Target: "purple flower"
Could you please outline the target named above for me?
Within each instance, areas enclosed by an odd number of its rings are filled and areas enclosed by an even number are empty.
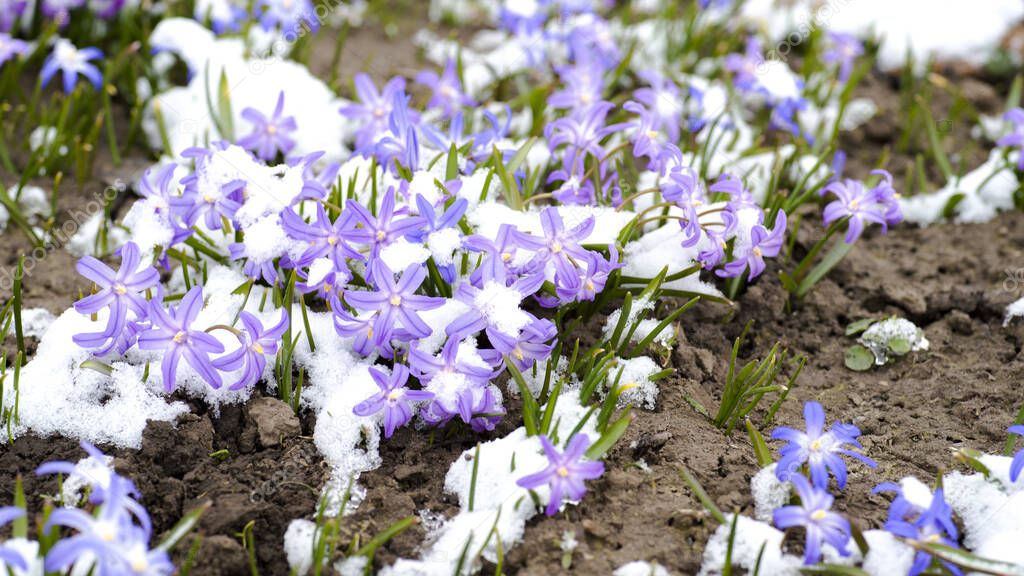
[[[423,383],[426,390],[432,392],[433,401],[430,413],[443,415],[443,421],[454,415],[459,415],[464,423],[470,423],[477,409],[483,390],[495,374],[492,368],[457,358],[461,342],[458,337],[448,338],[438,357],[432,356],[412,346],[409,355],[409,362],[414,375]]]
[[[459,78],[455,60],[450,58],[446,64],[444,70],[440,76],[435,71],[421,71],[416,77],[417,82],[431,89],[432,95],[427,104],[428,107],[442,109],[445,118],[450,118],[460,109],[464,107],[471,107],[476,105],[475,101],[463,92],[461,82]]]
[[[814,139],[812,135],[804,132],[801,128],[798,119],[798,113],[808,108],[808,103],[804,98],[798,97],[786,97],[774,103],[769,120],[769,128],[777,130],[782,130],[788,132],[794,136],[804,138],[809,144],[814,145]]]
[[[178,217],[185,215],[194,203],[181,195],[182,190],[175,180],[175,174],[178,164],[169,163],[154,174],[152,168],[147,170],[140,180],[139,193],[153,203],[156,212],[164,217],[168,225],[175,231],[170,244],[173,245],[179,243],[193,233],[191,229],[180,224]]]
[[[825,411],[819,403],[811,401],[804,404],[804,415],[806,423],[806,432],[786,427],[778,427],[773,432],[770,438],[789,442],[779,450],[781,456],[775,473],[780,481],[788,481],[800,476],[800,467],[807,464],[814,486],[823,489],[827,489],[829,480],[829,471],[836,476],[837,486],[841,489],[845,487],[847,476],[846,462],[839,455],[846,455],[856,458],[871,468],[876,466],[876,462],[861,454],[844,448],[845,445],[862,448],[857,438],[860,434],[859,429],[851,424],[834,423],[828,432],[824,431],[825,419]]]
[[[568,34],[567,41],[572,59],[577,60],[584,58],[596,59],[607,71],[618,65],[622,58],[620,42],[615,36],[608,22],[604,19],[591,12],[572,19],[574,25]]]
[[[267,363],[266,357],[276,355],[282,336],[289,327],[289,317],[287,312],[282,309],[282,317],[278,324],[268,329],[264,329],[263,325],[255,316],[243,310],[239,315],[245,329],[237,334],[240,345],[238,349],[211,362],[212,366],[218,370],[226,372],[244,369],[240,379],[229,388],[233,391],[256,384],[262,376]]]
[[[958,532],[952,518],[952,508],[945,502],[943,490],[939,488],[934,493],[929,507],[923,510],[908,503],[897,486],[899,491],[890,509],[889,517],[884,526],[885,530],[899,537],[914,541],[936,543],[940,543],[957,549]],[[918,576],[932,565],[932,556],[923,550],[918,550],[908,576]],[[958,576],[963,573],[953,564],[941,562],[951,573]],[[878,488],[888,488],[885,484]]]
[[[63,89],[66,94],[71,94],[74,90],[79,73],[92,83],[95,89],[99,90],[103,81],[102,75],[98,68],[89,61],[103,57],[102,52],[96,48],[90,47],[79,50],[68,40],[62,38],[57,40],[53,50],[44,63],[40,73],[41,85],[45,87],[58,71],[62,72],[63,80]]]
[[[557,119],[546,126],[545,133],[549,147],[553,150],[564,144],[566,148],[563,152],[563,167],[567,172],[583,174],[585,170],[585,160],[588,155],[598,160],[603,167],[606,161],[604,148],[600,143],[602,139],[624,127],[624,124],[606,125],[606,119],[609,112],[615,107],[613,103],[601,101],[572,115]]]
[[[556,271],[555,279],[556,293],[562,303],[567,303],[585,301],[593,301],[604,288],[610,274],[614,270],[622,266],[618,261],[618,255],[614,246],[610,244],[610,258],[606,260],[597,252],[588,252],[580,263],[586,266],[575,270],[579,273],[568,275],[561,271]]]
[[[705,205],[708,201],[704,184],[696,171],[689,167],[684,166],[673,170],[669,175],[668,180],[662,183],[661,190],[664,199],[675,203],[683,212],[684,220],[678,221],[684,232],[683,247],[690,247],[696,245],[700,240],[702,231],[698,209]]]
[[[1010,472],[1010,482],[1016,482],[1024,469],[1024,448],[1015,454],[1011,463]],[[1024,425],[1016,425],[1010,427],[1008,431],[1011,433],[1024,437]]]
[[[560,453],[547,437],[543,435],[539,438],[548,459],[548,466],[539,472],[517,479],[517,485],[527,489],[533,489],[546,485],[550,488],[550,495],[545,512],[549,516],[555,516],[564,500],[579,501],[586,494],[585,480],[592,480],[601,476],[606,468],[601,461],[583,461],[584,454],[591,443],[586,434],[578,433],[570,439],[564,453]]]
[[[707,247],[699,251],[698,260],[707,271],[716,267],[725,259],[728,240],[734,236],[737,225],[737,219],[734,213],[728,209],[720,213],[722,221],[720,225],[709,223],[704,231],[707,238]]]
[[[411,97],[403,93],[399,93],[394,96],[394,100],[388,120],[388,132],[376,144],[373,150],[378,162],[383,166],[392,167],[397,174],[399,165],[411,171],[420,169],[418,127],[415,122],[413,112],[408,108]]]
[[[219,388],[222,384],[222,379],[210,360],[209,353],[224,353],[224,346],[214,337],[202,331],[192,329],[191,325],[196,319],[204,304],[202,286],[194,286],[182,299],[179,306],[165,310],[161,302],[151,300],[149,317],[153,323],[153,329],[141,334],[138,341],[139,348],[145,350],[159,350],[164,352],[161,366],[165,390],[170,393],[175,388],[178,363],[182,357],[205,380],[214,388]]]
[[[268,284],[272,286],[277,285],[278,279],[278,273],[274,262],[274,258],[259,258],[248,256],[245,243],[231,243],[228,247],[229,255],[232,261],[245,259],[246,261],[243,267],[243,274],[248,278],[254,282],[262,278]]]
[[[790,479],[801,501],[800,505],[791,505],[776,509],[773,513],[773,522],[777,528],[786,529],[799,526],[805,528],[806,532],[805,554],[804,561],[808,565],[817,563],[821,559],[823,542],[831,545],[842,556],[849,556],[848,544],[851,538],[849,521],[839,514],[831,511],[834,498],[825,490],[814,487],[803,476],[795,475]]]
[[[148,546],[151,531],[149,518],[145,511],[131,496],[135,490],[130,481],[113,473],[103,501],[95,515],[76,508],[65,507],[54,510],[48,519],[46,530],[59,525],[76,531],[73,536],[59,540],[49,551],[45,560],[46,572],[61,572],[80,561],[84,566],[94,562],[99,574],[130,574],[169,575],[175,571],[166,552],[159,549],[150,550]]]
[[[526,247],[519,241],[522,234],[513,225],[504,223],[499,225],[495,240],[491,240],[483,236],[475,235],[466,237],[463,243],[464,247],[472,251],[484,253],[481,261],[477,268],[470,274],[470,280],[472,284],[478,287],[482,286],[485,279],[506,278],[510,272],[514,272],[513,267],[518,249]]]
[[[268,31],[279,26],[284,35],[286,40],[296,41],[305,29],[314,34],[318,31],[320,24],[311,0],[260,0],[257,7],[257,11],[262,11],[260,18],[261,27]]]
[[[27,51],[29,46],[26,42],[12,37],[6,33],[0,32],[0,66],[17,55],[24,55]],[[0,16],[0,21],[2,21],[3,16]],[[0,5],[2,5],[2,0],[0,0]],[[3,26],[0,26],[0,30],[2,30]]]
[[[552,172],[548,179],[547,183],[562,182],[559,188],[552,192],[552,196],[562,204],[577,205],[593,205],[596,198],[595,188],[592,180],[588,179],[581,182],[580,177],[576,175],[570,175],[564,170],[559,169]]]
[[[234,179],[223,183],[216,181],[205,173],[212,152],[204,149],[190,149],[185,157],[195,158],[196,162],[195,172],[182,179],[180,183],[184,188],[183,199],[184,221],[190,227],[194,225],[202,218],[208,230],[221,230],[225,220],[230,221],[244,201],[244,192],[247,182],[242,179]]]
[[[869,190],[860,182],[852,179],[831,182],[822,190],[821,194],[832,193],[837,198],[825,207],[823,214],[823,220],[825,227],[844,218],[848,218],[848,227],[844,242],[852,245],[863,233],[865,222],[881,224],[883,235],[890,223],[897,223],[903,219],[891,184],[892,178],[886,171],[874,171],[873,174],[881,174],[884,179],[880,185]]]
[[[748,280],[752,280],[761,274],[765,268],[764,257],[772,257],[777,256],[782,246],[787,220],[785,212],[779,209],[774,227],[770,232],[761,224],[754,225],[750,232],[750,241],[748,245],[744,246],[739,255],[734,254],[734,259],[715,273],[722,277],[738,277],[749,268]]]
[[[342,115],[359,123],[360,127],[356,135],[356,148],[360,150],[371,150],[378,139],[388,131],[388,122],[390,117],[395,96],[405,92],[405,80],[397,76],[388,81],[383,90],[379,92],[368,75],[364,73],[355,75],[354,82],[358,103],[343,106],[339,111]]]
[[[10,31],[21,16],[27,4],[27,0],[0,0],[0,32],[6,32]]]
[[[28,571],[28,564],[26,560],[18,550],[4,543],[0,545],[0,564],[23,571]],[[25,516],[26,512],[20,508],[12,506],[0,507],[0,527]]]
[[[353,210],[353,216],[358,223],[362,225],[361,240],[372,245],[371,255],[375,259],[379,254],[381,249],[401,237],[416,233],[427,221],[421,216],[408,216],[401,218],[395,218],[395,187],[389,187],[382,200],[380,208],[376,217],[366,208],[356,201],[351,201],[346,204],[346,208]]]
[[[325,256],[334,262],[336,269],[346,268],[346,258],[362,260],[363,256],[348,244],[348,241],[357,241],[365,239],[365,234],[356,230],[356,213],[349,209],[344,210],[332,224],[321,203],[316,204],[317,217],[314,223],[307,223],[290,208],[281,212],[282,228],[289,237],[308,243],[308,247],[294,263],[298,267],[307,267],[317,259]]]
[[[371,311],[355,316],[347,312],[336,291],[332,291],[328,296],[328,301],[333,314],[334,327],[339,336],[353,339],[352,347],[354,351],[365,357],[370,355],[376,348],[376,339],[374,329],[374,324],[379,314],[377,311]],[[382,342],[381,353],[386,358],[393,358],[393,353],[389,339]]]
[[[665,133],[668,140],[674,144],[679,142],[681,131],[680,124],[683,112],[682,98],[679,87],[669,79],[657,73],[647,72],[640,75],[649,83],[650,87],[637,89],[634,93],[634,98],[645,106],[651,112],[654,129]]]
[[[380,311],[373,327],[375,343],[378,347],[390,339],[396,327],[396,322],[400,322],[403,329],[415,339],[428,336],[431,332],[430,327],[423,321],[417,312],[435,309],[443,305],[445,299],[420,295],[415,293],[427,275],[426,267],[416,263],[409,265],[396,283],[393,272],[379,259],[373,262],[370,267],[372,279],[377,288],[375,292],[363,291],[349,291],[345,293],[345,299],[348,304],[360,311]]]
[[[259,158],[266,161],[273,160],[280,153],[286,155],[294,148],[295,142],[289,135],[298,128],[293,116],[282,117],[284,104],[284,91],[280,91],[273,114],[270,118],[254,108],[246,108],[241,112],[242,117],[253,124],[253,132],[238,141],[239,146],[254,151]]]
[[[831,64],[839,64],[839,74],[838,78],[840,82],[847,82],[852,72],[854,60],[865,52],[863,45],[853,34],[829,31],[828,35],[831,42],[830,48],[822,54],[822,61]]]
[[[97,292],[85,297],[74,304],[76,310],[83,314],[94,314],[105,308],[109,308],[110,312],[106,327],[102,332],[77,334],[72,338],[75,343],[84,348],[97,348],[124,331],[128,320],[128,310],[132,311],[137,319],[145,319],[147,311],[147,303],[142,293],[159,283],[159,273],[150,265],[139,270],[140,253],[137,245],[129,241],[121,249],[121,268],[116,272],[92,256],[84,256],[76,263],[76,269],[80,274],[93,282],[101,289]]]
[[[746,41],[746,48],[744,54],[729,54],[725,61],[725,69],[733,74],[733,84],[742,91],[753,91],[760,86],[757,78],[758,70],[764,62],[760,40],[753,36],[749,36]]]
[[[123,7],[126,0],[89,0],[89,7],[98,17],[105,19],[110,19],[117,15]]]
[[[540,219],[544,236],[540,238],[524,233],[517,233],[519,245],[538,252],[534,258],[534,264],[539,265],[550,261],[554,262],[556,271],[566,275],[575,274],[575,265],[572,258],[585,259],[588,252],[579,243],[590,236],[595,224],[595,218],[591,216],[567,231],[557,208],[548,206],[540,212]]]
[[[1017,165],[1018,169],[1024,171],[1024,108],[1017,107],[1008,111],[1004,115],[1004,120],[1011,122],[1011,133],[1001,138],[996,142],[997,146],[1008,147],[1017,147],[1019,156]]]
[[[662,130],[661,122],[656,113],[638,102],[628,101],[622,105],[624,110],[638,115],[638,117],[632,124],[635,128],[632,138],[634,144],[633,155],[638,158],[646,156],[649,160],[648,168],[663,175],[669,160],[673,159],[679,151],[673,141],[678,142],[678,137],[673,140]],[[678,120],[675,128],[678,130]]]
[[[385,438],[390,438],[393,434],[395,429],[404,425],[412,419],[412,410],[411,403],[430,400],[433,396],[430,392],[419,390],[410,390],[406,386],[409,376],[409,369],[401,364],[395,364],[390,376],[374,367],[368,367],[368,372],[380,389],[379,393],[372,396],[354,407],[353,411],[356,415],[366,417],[383,410],[383,417],[385,433]]]
[[[41,12],[45,17],[57,22],[62,29],[70,21],[70,12],[85,5],[85,0],[41,0]]]
[[[498,331],[492,331],[489,335],[492,345],[500,352],[508,356],[511,361],[522,371],[530,370],[536,361],[543,360],[548,358],[554,346],[552,342],[557,335],[557,329],[553,322],[545,318],[533,320],[525,325],[517,337],[510,337]]]
[[[580,59],[572,66],[561,67],[558,71],[560,78],[564,84],[563,88],[551,94],[548,100],[548,105],[553,108],[558,109],[584,110],[601,101],[601,97],[604,90],[604,68],[596,61],[592,59]]]

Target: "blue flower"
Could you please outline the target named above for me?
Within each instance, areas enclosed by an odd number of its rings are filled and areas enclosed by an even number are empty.
[[[254,151],[259,158],[265,161],[273,160],[280,153],[286,155],[295,147],[295,142],[290,135],[298,128],[293,116],[283,116],[284,100],[285,92],[280,91],[273,114],[269,118],[259,111],[253,108],[245,108],[242,112],[241,116],[253,125],[253,132],[238,141],[238,145],[249,150]]]
[[[1024,448],[1015,454],[1011,463],[1010,472],[1010,482],[1016,482],[1024,469]],[[1024,437],[1024,425],[1016,425],[1010,427],[1008,431],[1011,433]]]
[[[559,452],[547,437],[542,435],[539,438],[548,459],[548,464],[543,470],[517,479],[517,485],[527,489],[533,489],[546,485],[550,488],[549,500],[545,511],[546,515],[553,516],[558,512],[563,500],[578,501],[586,494],[585,480],[592,480],[601,476],[606,468],[601,461],[583,461],[584,454],[591,443],[587,434],[579,433],[572,437],[564,452]]]
[[[84,348],[98,348],[111,339],[123,333],[128,322],[128,312],[132,311],[139,320],[145,319],[147,315],[147,303],[143,295],[145,291],[158,283],[159,275],[155,268],[148,266],[140,269],[140,252],[138,246],[132,242],[128,242],[121,250],[122,263],[120,269],[116,272],[92,256],[84,256],[76,263],[76,269],[80,274],[93,282],[101,289],[97,292],[85,297],[74,304],[75,309],[82,314],[94,314],[105,308],[109,308],[110,312],[107,325],[102,332],[76,334],[72,338],[75,343]]]
[[[231,371],[243,369],[243,373],[240,379],[229,388],[235,390],[256,384],[263,374],[267,363],[266,357],[273,356],[277,353],[282,336],[289,326],[289,317],[287,312],[282,309],[282,319],[274,326],[265,330],[262,324],[254,315],[244,311],[240,312],[240,319],[246,329],[238,333],[239,348],[224,356],[212,361],[212,366],[221,371]]]
[[[874,469],[877,463],[861,454],[844,448],[845,444],[861,448],[857,438],[860,434],[859,429],[851,424],[834,423],[828,431],[824,431],[825,421],[825,411],[818,402],[806,402],[804,406],[804,415],[806,423],[806,432],[786,427],[776,428],[771,435],[772,439],[783,440],[789,442],[780,450],[781,456],[775,473],[780,481],[792,481],[801,477],[799,471],[802,465],[807,464],[814,486],[821,489],[827,489],[829,480],[829,472],[835,475],[839,489],[845,488],[847,476],[847,467],[840,455],[852,456]]]
[[[92,47],[78,49],[69,41],[65,39],[58,39],[51,54],[44,63],[40,73],[40,79],[42,86],[46,86],[52,78],[58,71],[62,72],[64,93],[69,94],[73,92],[79,75],[83,76],[92,83],[95,89],[100,89],[103,80],[102,75],[98,68],[89,62],[103,57],[102,51]]]
[[[783,529],[801,526],[806,529],[805,564],[814,564],[820,560],[822,544],[827,543],[834,547],[841,556],[847,556],[851,553],[846,549],[850,539],[850,525],[848,520],[839,514],[831,511],[834,498],[825,490],[814,487],[802,476],[795,475],[790,479],[800,499],[801,504],[782,507],[773,512],[773,521],[776,527]]]
[[[0,544],[0,564],[23,571],[28,570],[28,564],[20,552],[16,549],[4,544]],[[8,523],[25,516],[25,511],[20,508],[11,506],[0,507],[0,528]]]
[[[182,299],[179,305],[168,310],[164,309],[161,302],[150,301],[150,317],[154,329],[145,332],[139,336],[138,347],[144,350],[160,350],[164,353],[161,365],[165,391],[172,392],[175,386],[178,363],[182,357],[205,380],[214,388],[219,388],[222,384],[222,379],[210,360],[209,353],[224,353],[224,346],[214,337],[204,332],[191,327],[203,306],[202,286],[194,286]]]
[[[952,518],[952,509],[945,500],[943,491],[940,487],[933,495],[931,503],[927,509],[922,509],[909,503],[899,492],[890,509],[889,517],[884,526],[885,530],[899,537],[921,542],[940,543],[953,548],[957,548],[958,532]],[[923,550],[918,550],[908,576],[917,576],[930,567],[933,557]],[[955,565],[945,562],[941,562],[951,573],[960,576],[961,572]],[[883,489],[889,485],[881,485]]]
[[[396,429],[408,423],[412,417],[412,403],[430,400],[434,396],[430,392],[419,390],[410,390],[406,386],[409,376],[409,371],[407,367],[401,364],[395,364],[391,376],[374,367],[367,368],[370,375],[381,391],[354,407],[353,412],[359,416],[368,416],[383,411],[385,438],[390,438]]]

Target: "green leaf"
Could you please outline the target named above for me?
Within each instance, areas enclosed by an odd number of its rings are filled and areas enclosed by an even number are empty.
[[[867,318],[851,322],[846,328],[845,335],[849,337],[863,332],[869,328],[875,321],[873,318]]]
[[[814,285],[828,274],[828,272],[842,261],[852,248],[854,244],[848,244],[843,241],[839,241],[833,246],[819,264],[812,269],[804,279],[800,282],[796,293],[798,297],[802,297],[807,294]]]
[[[894,354],[902,356],[910,352],[912,348],[911,343],[904,338],[893,338],[888,341],[888,347]]]
[[[965,197],[965,193],[957,192],[948,199],[942,210],[942,217],[947,220],[951,219],[954,215],[955,209]]]
[[[818,564],[818,565],[803,567],[799,569],[802,574],[824,574],[836,576],[868,576],[868,573],[858,568],[851,566],[832,564]]]
[[[206,502],[188,513],[172,528],[158,545],[156,549],[166,552],[172,550],[198,523],[203,514],[211,507],[211,502]]]
[[[866,371],[875,365],[875,358],[872,352],[861,345],[857,344],[846,348],[844,360],[846,367],[855,371]]]
[[[773,459],[770,451],[762,434],[754,426],[749,419],[744,422],[755,453],[759,466],[763,468],[773,463]]]
[[[905,541],[910,545],[915,548],[926,552],[939,560],[949,562],[970,571],[986,574],[1008,576],[1024,576],[1024,566],[982,558],[963,550],[955,548],[939,543]]]
[[[12,522],[12,536],[16,538],[28,538],[28,525],[27,504],[21,477],[20,475],[16,477],[15,483],[14,506],[26,511],[26,515],[16,519]]]
[[[597,460],[601,458],[622,437],[633,418],[629,407],[627,408],[619,419],[612,423],[596,442],[591,445],[585,454],[588,459]]]

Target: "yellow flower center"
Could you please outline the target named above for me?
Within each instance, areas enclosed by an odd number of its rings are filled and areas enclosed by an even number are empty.
[[[558,468],[556,472],[560,477],[565,478],[569,476],[569,472],[567,468],[564,466],[562,466]]]
[[[816,439],[811,443],[809,447],[811,451],[819,451],[821,448],[821,443],[820,439]]]
[[[563,248],[562,244],[558,241],[554,241],[551,245],[551,252],[555,254],[557,254],[561,252]]]
[[[588,279],[585,284],[586,289],[589,291],[595,291],[595,286],[592,280]]]
[[[251,349],[254,352],[258,354],[262,354],[264,353],[264,349],[262,345],[258,342],[252,344]]]
[[[119,295],[123,295],[127,293],[127,289],[123,284],[117,283],[119,284],[115,284],[113,289],[115,293]]]
[[[763,252],[762,251],[760,247],[754,247],[752,251],[755,257],[762,257]]]
[[[647,132],[647,136],[651,139],[657,139],[660,135],[658,131],[654,130],[648,130]]]
[[[333,235],[332,235],[327,238],[327,244],[331,246],[335,246],[338,242],[339,241],[337,237]]]
[[[377,241],[383,241],[386,237],[386,233],[383,231],[379,231],[376,233],[376,237]]]
[[[849,208],[852,210],[856,210],[859,206],[860,200],[855,198],[856,199],[851,200],[849,204]]]
[[[827,517],[827,513],[824,509],[820,509],[813,512],[810,516],[812,520],[819,522],[823,520]]]
[[[276,126],[272,124],[268,124],[266,128],[266,133],[271,136],[276,135],[276,134],[278,130]]]
[[[399,295],[395,294],[390,297],[389,301],[392,306],[400,306],[402,302],[402,298]]]
[[[402,396],[402,389],[397,389],[392,391],[387,395],[387,399],[391,401],[395,401],[399,400]]]
[[[211,204],[212,204],[216,202],[216,198],[212,196],[209,194],[204,194],[203,198],[206,203]]]
[[[512,254],[508,252],[504,252],[501,254],[501,258],[503,262],[509,262],[512,258]]]
[[[187,335],[185,331],[178,331],[173,337],[173,341],[178,344],[184,343],[187,338]]]

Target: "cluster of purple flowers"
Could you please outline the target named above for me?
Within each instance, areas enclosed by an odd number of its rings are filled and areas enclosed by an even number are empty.
[[[78,465],[62,461],[47,462],[38,468],[37,474],[61,474],[65,480],[75,479],[87,488],[88,498],[80,502],[68,502],[48,515],[44,529],[60,527],[71,532],[52,544],[41,563],[37,557],[27,557],[11,545],[0,545],[0,562],[20,573],[65,573],[82,571],[103,574],[160,576],[174,574],[175,568],[165,550],[151,547],[152,525],[147,511],[138,500],[140,495],[132,481],[119,475],[108,467],[110,458],[91,445],[83,441],[82,446],[90,457]],[[14,507],[0,508],[0,525],[25,516],[26,510]]]
[[[261,0],[251,3],[235,0],[213,0],[196,3],[194,15],[195,19],[201,22],[207,22],[216,34],[236,33],[242,30],[248,21],[258,22],[261,28],[266,31],[278,30],[286,41],[294,42],[303,35],[316,33],[321,25],[321,15],[312,0]]]
[[[275,326],[266,331],[255,316],[243,311],[241,319],[245,328],[238,332],[239,349],[213,361],[209,355],[225,352],[223,344],[211,335],[193,326],[204,304],[202,286],[193,287],[176,306],[165,307],[159,294],[147,301],[145,294],[159,284],[159,273],[150,265],[140,266],[140,249],[130,241],[121,250],[121,268],[116,272],[92,256],[85,256],[76,264],[79,273],[94,283],[98,290],[75,303],[75,309],[82,314],[96,314],[104,310],[108,311],[107,326],[102,331],[77,334],[72,337],[76,345],[93,350],[95,355],[123,354],[136,345],[143,350],[154,350],[163,352],[161,364],[164,385],[168,393],[175,388],[179,364],[182,358],[205,380],[215,388],[222,386],[220,371],[242,370],[242,377],[232,385],[232,390],[253,385],[263,376],[267,356],[276,354],[278,343],[287,328],[287,315]]]
[[[124,0],[39,0],[39,13],[48,20],[57,23],[62,28],[67,25],[74,14],[79,11],[88,11],[100,18],[109,20],[114,18],[118,15],[125,4]],[[27,0],[0,0],[0,32],[10,32],[21,19],[31,16],[25,11],[30,4]]]

